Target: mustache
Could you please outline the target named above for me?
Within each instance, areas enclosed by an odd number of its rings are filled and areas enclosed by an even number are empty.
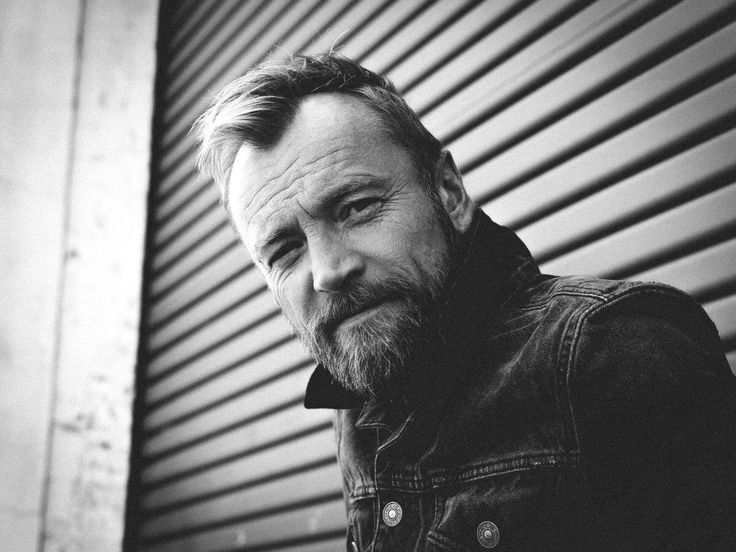
[[[393,278],[370,284],[362,283],[355,283],[345,292],[324,297],[324,300],[315,313],[308,325],[308,329],[312,335],[327,335],[333,332],[342,321],[369,308],[390,300],[402,300],[414,295],[415,291],[409,283],[399,278]]]

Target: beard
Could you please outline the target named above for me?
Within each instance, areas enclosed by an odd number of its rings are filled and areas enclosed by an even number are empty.
[[[411,362],[435,340],[440,299],[444,282],[443,271],[433,275],[430,281],[425,280],[421,287],[401,278],[393,278],[371,285],[363,283],[352,285],[350,291],[335,297],[328,297],[306,328],[297,331],[315,360],[328,369],[334,379],[345,388],[364,396],[385,396],[393,390],[405,387],[405,383],[412,380]],[[338,327],[341,321],[361,311],[379,305],[378,309],[362,322],[346,329]],[[380,304],[391,301],[391,307]]]
[[[437,209],[445,240],[433,265],[422,272],[420,281],[396,276],[377,282],[354,281],[344,292],[324,296],[320,307],[305,324],[285,310],[286,317],[314,359],[325,367],[341,386],[364,397],[385,397],[416,388],[424,374],[418,373],[417,368],[429,369],[431,356],[441,340],[439,324],[444,308],[444,297],[451,271],[457,259],[459,236],[443,209]],[[368,308],[379,306],[368,318],[347,328],[339,327],[342,321]]]

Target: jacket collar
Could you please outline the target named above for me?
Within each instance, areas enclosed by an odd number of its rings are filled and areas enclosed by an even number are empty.
[[[492,317],[505,302],[526,286],[531,278],[540,272],[523,242],[509,229],[498,225],[478,209],[475,214],[473,223],[465,241],[464,253],[455,274],[454,282],[447,293],[445,313],[440,322],[440,333],[445,341],[442,359],[434,369],[439,371],[432,388],[440,394],[451,387],[451,380],[462,376],[478,342],[478,332],[490,322]],[[304,403],[306,408],[350,409],[364,407],[356,426],[375,424],[385,416],[385,406],[375,399],[368,400],[345,389],[334,381],[325,367],[318,364],[308,383]],[[441,402],[436,394],[430,392],[424,401],[436,404]]]

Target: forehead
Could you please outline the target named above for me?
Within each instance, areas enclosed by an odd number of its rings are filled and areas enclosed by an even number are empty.
[[[296,201],[304,209],[309,201],[357,179],[388,178],[398,171],[406,171],[411,159],[401,148],[390,141],[379,117],[372,109],[356,98],[340,94],[318,94],[306,98],[301,102],[293,120],[277,144],[265,150],[255,148],[246,144],[238,152],[231,173],[229,185],[230,208],[238,229],[248,243],[250,235],[276,224],[279,219],[290,215]]]

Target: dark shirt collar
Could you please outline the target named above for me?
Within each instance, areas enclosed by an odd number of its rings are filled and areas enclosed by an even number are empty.
[[[445,344],[443,359],[445,371],[454,373],[455,377],[472,354],[477,333],[490,319],[502,304],[527,284],[529,279],[540,273],[527,248],[512,231],[495,223],[478,208],[466,239],[464,250],[452,285],[448,292],[445,313],[440,325]],[[378,400],[370,400],[366,405],[366,399],[344,388],[333,380],[326,368],[318,364],[309,381],[304,402],[305,408],[351,409],[365,407],[360,419],[366,423],[374,417],[369,412],[383,412],[383,407]],[[437,386],[441,386],[447,374],[439,374]]]

